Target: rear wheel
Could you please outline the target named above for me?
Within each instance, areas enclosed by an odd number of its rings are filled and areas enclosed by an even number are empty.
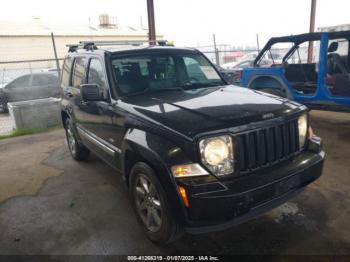
[[[80,144],[79,143],[76,137],[76,135],[71,120],[68,118],[65,123],[65,125],[66,137],[69,150],[73,158],[78,161],[83,161],[88,159],[90,154],[90,151],[84,146]]]
[[[130,193],[137,216],[148,238],[152,241],[158,244],[166,244],[176,240],[180,235],[180,228],[171,214],[165,193],[152,168],[145,163],[139,162],[132,169],[130,175]]]

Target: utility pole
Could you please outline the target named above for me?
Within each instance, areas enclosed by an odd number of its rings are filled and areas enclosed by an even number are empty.
[[[156,34],[155,23],[154,6],[153,0],[147,0],[148,21],[148,28],[149,30],[148,34],[150,45],[155,45],[156,43]]]
[[[311,0],[311,4],[310,21],[309,32],[312,33],[315,31],[315,26],[316,8],[316,4],[317,0]],[[308,57],[307,59],[308,63],[312,63],[313,57],[313,41],[311,41],[309,42],[308,51]]]
[[[216,65],[220,66],[219,54],[216,43],[216,38],[215,34],[213,34],[213,38],[214,48],[215,53]]]
[[[257,50],[259,54],[260,51],[260,47],[259,40],[259,34],[256,34]]]
[[[56,46],[53,32],[51,32],[51,36],[53,47],[54,54],[56,63],[56,65],[58,72],[58,76],[60,80],[60,69],[59,62],[57,54]]]

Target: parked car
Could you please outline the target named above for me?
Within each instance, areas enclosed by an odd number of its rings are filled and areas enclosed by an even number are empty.
[[[214,65],[226,82],[230,84],[234,84],[239,83],[241,78],[241,74],[235,70],[221,68],[223,67],[216,65]]]
[[[244,69],[241,81],[243,85],[249,88],[266,92],[291,99],[304,104],[313,109],[322,109],[338,111],[350,111],[350,60],[349,51],[350,31],[343,31],[339,32],[327,32],[311,33],[292,36],[280,37],[271,38],[262,50],[254,62],[254,68],[250,68]],[[269,68],[261,68],[260,63],[261,59],[278,45],[282,44],[287,46],[281,63],[275,64]],[[311,57],[312,61],[307,62],[308,52],[308,42],[312,40],[314,47],[314,51]]]
[[[212,63],[199,50],[164,46],[136,47],[117,49],[103,49],[92,43],[84,43],[79,46],[72,47],[64,60],[61,85],[63,90],[62,107],[62,119],[71,156],[78,161],[87,160],[91,151],[101,158],[122,175],[126,183],[136,215],[149,239],[157,243],[168,243],[180,236],[182,232],[201,233],[222,230],[253,218],[283,203],[298,193],[321,175],[325,155],[319,138],[314,135],[310,126],[307,108],[297,103],[271,95],[227,84]]]
[[[254,63],[254,60],[241,60],[243,61],[232,62],[223,64],[221,67],[228,70],[233,69],[240,69],[250,67],[252,67]]]
[[[61,97],[61,90],[59,87],[59,80],[56,73],[49,72],[51,73],[36,73],[23,75],[15,79],[8,83],[0,89],[0,111],[4,112],[8,111],[7,104],[9,102],[23,101],[37,99],[52,97]]]
[[[223,64],[219,70],[227,81],[232,84],[239,84],[241,81],[242,73],[244,68],[246,68],[253,67],[254,63],[254,60],[241,60],[243,61],[234,62]],[[268,67],[272,65],[272,61],[268,60],[265,60],[261,61],[261,66],[264,67]]]

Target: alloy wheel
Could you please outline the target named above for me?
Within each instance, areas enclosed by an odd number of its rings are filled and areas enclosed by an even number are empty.
[[[69,148],[72,154],[75,155],[76,153],[76,140],[74,136],[73,131],[72,132],[71,127],[68,127],[67,130],[67,139]]]
[[[156,232],[159,231],[162,225],[162,208],[160,199],[156,188],[149,178],[147,178],[144,174],[140,174],[137,176],[137,180],[135,184],[134,193],[137,211],[147,229],[152,232]]]

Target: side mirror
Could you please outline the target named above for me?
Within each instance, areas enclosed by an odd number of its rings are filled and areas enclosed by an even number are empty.
[[[98,87],[98,85],[94,84],[85,84],[81,85],[81,90],[82,100],[86,102],[93,101],[105,101],[105,99],[103,95]]]

